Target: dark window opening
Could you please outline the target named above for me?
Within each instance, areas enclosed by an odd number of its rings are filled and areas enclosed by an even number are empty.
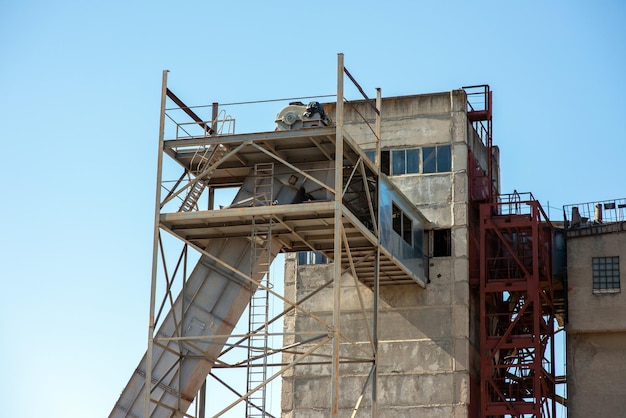
[[[405,214],[403,214],[403,218],[402,225],[403,232],[402,235],[404,240],[410,245],[412,245],[412,222],[410,218]]]
[[[392,227],[395,232],[402,237],[405,242],[412,246],[413,244],[412,224],[412,220],[394,203],[392,203]]]
[[[390,153],[388,150],[384,150],[382,151],[381,152],[381,156],[380,169],[382,173],[386,175],[390,175]]]
[[[392,221],[393,229],[397,234],[401,235],[402,233],[402,212],[396,205],[392,203]]]
[[[619,256],[614,256],[612,257],[596,257],[592,258],[593,288],[593,293],[615,293],[620,292]]]
[[[451,256],[451,229],[442,229],[438,230],[433,230],[433,257],[440,257]]]

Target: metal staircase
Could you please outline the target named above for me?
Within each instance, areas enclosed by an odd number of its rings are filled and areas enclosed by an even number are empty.
[[[246,418],[266,417],[266,391],[268,343],[269,335],[268,329],[269,311],[269,293],[264,287],[259,287],[256,292],[251,294],[249,309],[249,334],[247,380],[247,393],[259,388],[248,396]],[[261,286],[270,287],[270,266],[272,259],[271,237],[272,233],[272,218],[252,217],[251,246],[251,257],[256,261],[258,280]],[[261,163],[254,166],[254,174],[253,206],[271,206],[273,197],[274,163]]]
[[[178,211],[181,212],[189,212],[197,208],[198,201],[211,178],[217,168],[216,164],[227,152],[226,147],[220,144],[212,144],[207,147],[198,149],[192,160],[192,165],[196,167],[193,173],[197,176],[195,181],[190,187]]]
[[[555,382],[555,353],[552,341],[555,329],[554,287],[555,281],[552,275],[552,246],[553,228],[538,202],[529,193],[528,198],[520,199],[518,193],[510,195],[500,195],[498,202],[482,204],[480,208],[480,330],[481,374],[480,381],[480,417],[514,416],[519,417],[556,417]]]

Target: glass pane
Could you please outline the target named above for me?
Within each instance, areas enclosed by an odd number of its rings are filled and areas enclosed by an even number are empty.
[[[437,172],[447,172],[451,171],[451,146],[438,146],[437,149]]]
[[[412,245],[412,224],[411,220],[407,215],[403,213],[403,225],[402,223],[403,231],[403,239],[410,245]]]
[[[393,150],[392,153],[392,162],[393,166],[392,171],[392,175],[406,174],[405,161],[405,150]]]
[[[619,272],[619,257],[596,257],[592,259],[593,285],[594,290],[619,291],[620,287]]]
[[[402,213],[400,209],[394,204],[392,202],[392,227],[394,231],[400,235],[402,235]]]
[[[419,173],[419,149],[410,149],[406,151],[406,173]]]
[[[436,172],[436,162],[435,158],[436,154],[436,147],[426,147],[422,149],[422,157],[423,173],[432,173]]]

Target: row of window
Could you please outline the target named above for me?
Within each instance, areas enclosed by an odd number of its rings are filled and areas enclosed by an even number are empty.
[[[432,230],[433,237],[432,246],[432,257],[444,257],[451,256],[451,229]],[[401,236],[408,243],[412,246],[412,235],[410,232],[412,227],[410,218],[403,214],[401,210],[395,205],[393,205],[393,210],[398,215],[393,217],[393,230]],[[327,264],[329,261],[322,253],[316,252],[298,252],[298,265]]]
[[[592,257],[593,293],[597,294],[612,293],[617,293],[621,291],[620,286],[619,257],[615,256],[612,257]],[[451,256],[451,229],[432,230],[433,236],[433,257]],[[393,223],[393,228],[407,243],[411,244],[411,220],[395,205],[393,205],[394,214]],[[327,259],[322,253],[306,252],[300,252],[298,255],[298,265],[317,264],[324,264],[329,263]]]
[[[443,172],[447,172],[451,171],[451,145],[443,145],[441,146],[387,150],[381,150],[381,170],[385,175],[423,174]],[[375,157],[375,151],[366,151],[367,156],[374,162]]]

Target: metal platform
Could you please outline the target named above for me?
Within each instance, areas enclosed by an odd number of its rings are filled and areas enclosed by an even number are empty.
[[[311,202],[307,203],[261,207],[239,208],[183,213],[171,213],[161,215],[161,225],[172,233],[200,248],[205,248],[211,240],[231,238],[247,238],[250,233],[252,217],[264,219],[266,223],[271,217],[274,221],[272,236],[283,244],[283,252],[314,251],[323,253],[331,260],[334,246],[335,210],[335,202]],[[377,244],[377,237],[370,231],[345,207],[341,207],[342,215],[342,225],[350,251],[350,255],[356,265],[358,279],[368,286],[373,286],[375,273],[375,259]],[[394,285],[412,283],[424,284],[424,279],[408,269],[385,248],[381,248],[380,269],[380,285]],[[343,269],[349,269],[349,253],[344,249],[342,253]]]

